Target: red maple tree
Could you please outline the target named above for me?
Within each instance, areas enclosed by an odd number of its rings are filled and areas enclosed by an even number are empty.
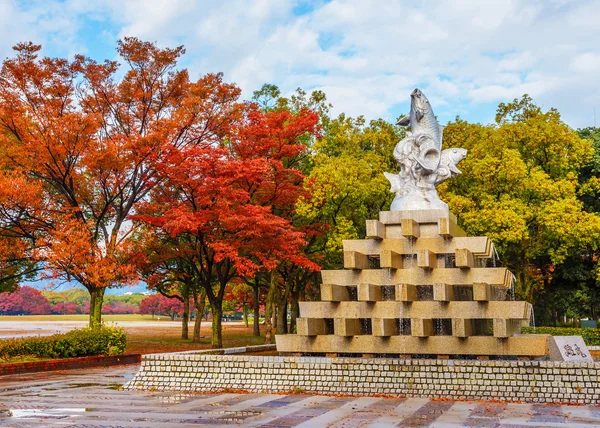
[[[292,207],[301,192],[302,172],[285,162],[305,147],[297,142],[305,134],[316,134],[317,115],[307,109],[295,114],[286,111],[265,113],[258,111],[255,105],[245,105],[245,115],[231,125],[230,132],[217,144],[181,148],[164,157],[159,169],[164,184],[152,193],[152,201],[144,205],[144,214],[134,217],[159,232],[177,239],[174,250],[178,257],[186,257],[195,277],[206,291],[213,315],[212,347],[222,347],[221,323],[223,299],[227,284],[235,276],[251,276],[259,269],[273,270],[284,259],[314,269],[319,268],[301,253],[301,248],[305,244],[303,232],[296,229],[288,219],[276,212],[275,207]]]
[[[7,315],[29,315],[33,314],[38,315],[50,314],[52,311],[52,307],[48,300],[44,297],[40,291],[28,286],[23,286],[18,288],[15,292],[10,293],[8,292],[0,293],[0,314]]]
[[[139,310],[139,314],[151,314],[153,319],[156,314],[164,314],[170,316],[173,321],[175,315],[182,315],[184,307],[180,299],[170,298],[160,294],[154,294],[144,298],[140,303]]]

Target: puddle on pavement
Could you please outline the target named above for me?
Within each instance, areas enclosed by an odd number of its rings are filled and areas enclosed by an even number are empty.
[[[19,386],[4,388],[0,389],[0,392],[10,392],[27,389],[45,387],[43,386],[53,385],[53,383],[43,383],[41,384],[27,385],[23,386]],[[34,382],[34,379],[24,379],[22,382],[26,383],[29,382]]]
[[[248,419],[254,417],[262,415],[263,413],[259,411],[241,410],[243,411],[229,411],[207,412],[203,412],[204,414],[196,419],[189,419],[182,421],[183,423],[198,424],[204,424],[208,423],[213,424],[218,423],[218,424],[226,422],[243,423]],[[216,418],[205,418],[205,416],[219,416]]]
[[[194,396],[195,395],[187,394],[174,394],[170,395],[165,395],[157,396],[159,402],[165,404],[176,404],[188,399]]]
[[[70,383],[72,384],[67,384],[64,388],[68,389],[83,388],[91,387],[95,387],[99,386],[106,387],[109,389],[117,390],[122,388],[122,385],[119,383],[101,384],[103,383]]]
[[[70,383],[65,386],[65,388],[82,388],[96,386],[105,386],[105,384],[95,383]]]
[[[247,410],[235,411],[229,411],[226,410],[222,411],[216,411],[202,412],[206,414],[221,415],[231,418],[240,417],[257,416],[262,414],[262,412],[260,411]],[[221,418],[219,419],[223,419],[225,418]]]
[[[9,411],[12,417],[18,419],[38,418],[57,419],[61,419],[68,418],[93,410],[89,408],[58,408],[56,409],[10,409]]]

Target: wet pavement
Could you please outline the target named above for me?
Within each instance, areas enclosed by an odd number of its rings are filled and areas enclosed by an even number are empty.
[[[343,397],[271,394],[185,394],[173,392],[153,392],[125,391],[120,388],[138,370],[136,365],[104,368],[18,375],[0,377],[0,427],[37,427],[60,426],[89,427],[185,427],[212,426],[285,427],[334,427],[339,428],[362,427],[435,427],[458,426],[485,427],[551,427],[600,426],[600,406],[569,406],[480,402],[439,401],[413,398]]]

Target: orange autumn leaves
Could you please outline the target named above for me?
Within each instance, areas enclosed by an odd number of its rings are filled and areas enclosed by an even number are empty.
[[[185,235],[202,236],[217,262],[228,258],[240,274],[250,274],[260,268],[272,269],[283,259],[317,269],[301,252],[305,234],[293,226],[289,216],[302,190],[303,175],[290,161],[306,148],[297,142],[308,134],[316,137],[318,116],[307,109],[295,114],[286,111],[260,112],[255,104],[240,101],[240,89],[223,81],[223,74],[208,74],[193,82],[186,71],[175,68],[184,48],[167,49],[133,38],[126,38],[117,45],[122,65],[114,61],[98,62],[79,55],[72,60],[39,57],[40,46],[25,43],[15,46],[16,55],[4,61],[0,76],[0,268],[5,276],[11,259],[37,264],[37,268],[58,279],[78,279],[89,291],[129,284],[140,279],[140,264],[148,262],[146,243],[154,245],[152,235],[161,232],[174,237]]]

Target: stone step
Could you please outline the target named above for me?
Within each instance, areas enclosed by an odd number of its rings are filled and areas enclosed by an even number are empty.
[[[316,336],[312,337],[296,335],[276,335],[277,348],[279,352],[287,352],[355,354],[371,353],[378,354],[408,354],[431,355],[479,355],[544,357],[547,352],[547,344],[549,335],[523,335],[500,339],[489,336],[474,336],[463,338],[448,336],[432,336],[425,338],[409,336],[399,336],[381,337],[372,335],[354,336],[352,340],[348,340],[346,336],[330,335]]]
[[[412,255],[416,254],[418,250],[426,249],[436,254],[455,254],[458,249],[468,249],[472,253],[474,257],[485,258],[489,258],[493,256],[493,242],[486,237],[456,237],[447,239],[442,237],[421,237],[412,241],[401,236],[393,238],[389,236],[383,239],[343,240],[343,247],[344,251],[356,251],[360,253],[372,256],[379,256],[382,250],[386,250],[393,251],[402,255]]]
[[[380,318],[384,319],[413,318],[435,319],[444,318],[477,319],[514,319],[530,321],[531,306],[528,302],[518,301],[491,301],[487,302],[467,301],[452,301],[443,303],[435,301],[415,301],[411,303],[396,301],[384,301],[372,302],[350,301],[332,302],[323,301],[319,302],[299,302],[300,310],[300,316],[304,318]]]
[[[321,272],[323,284],[350,285],[356,286],[363,283],[385,285],[406,284],[421,285],[430,285],[440,283],[455,285],[469,285],[475,283],[485,283],[495,286],[502,286],[509,288],[512,282],[512,275],[507,269],[503,268],[473,268],[469,269],[453,268],[441,268],[433,269],[415,268],[388,270],[384,269],[342,270],[325,270]]]

